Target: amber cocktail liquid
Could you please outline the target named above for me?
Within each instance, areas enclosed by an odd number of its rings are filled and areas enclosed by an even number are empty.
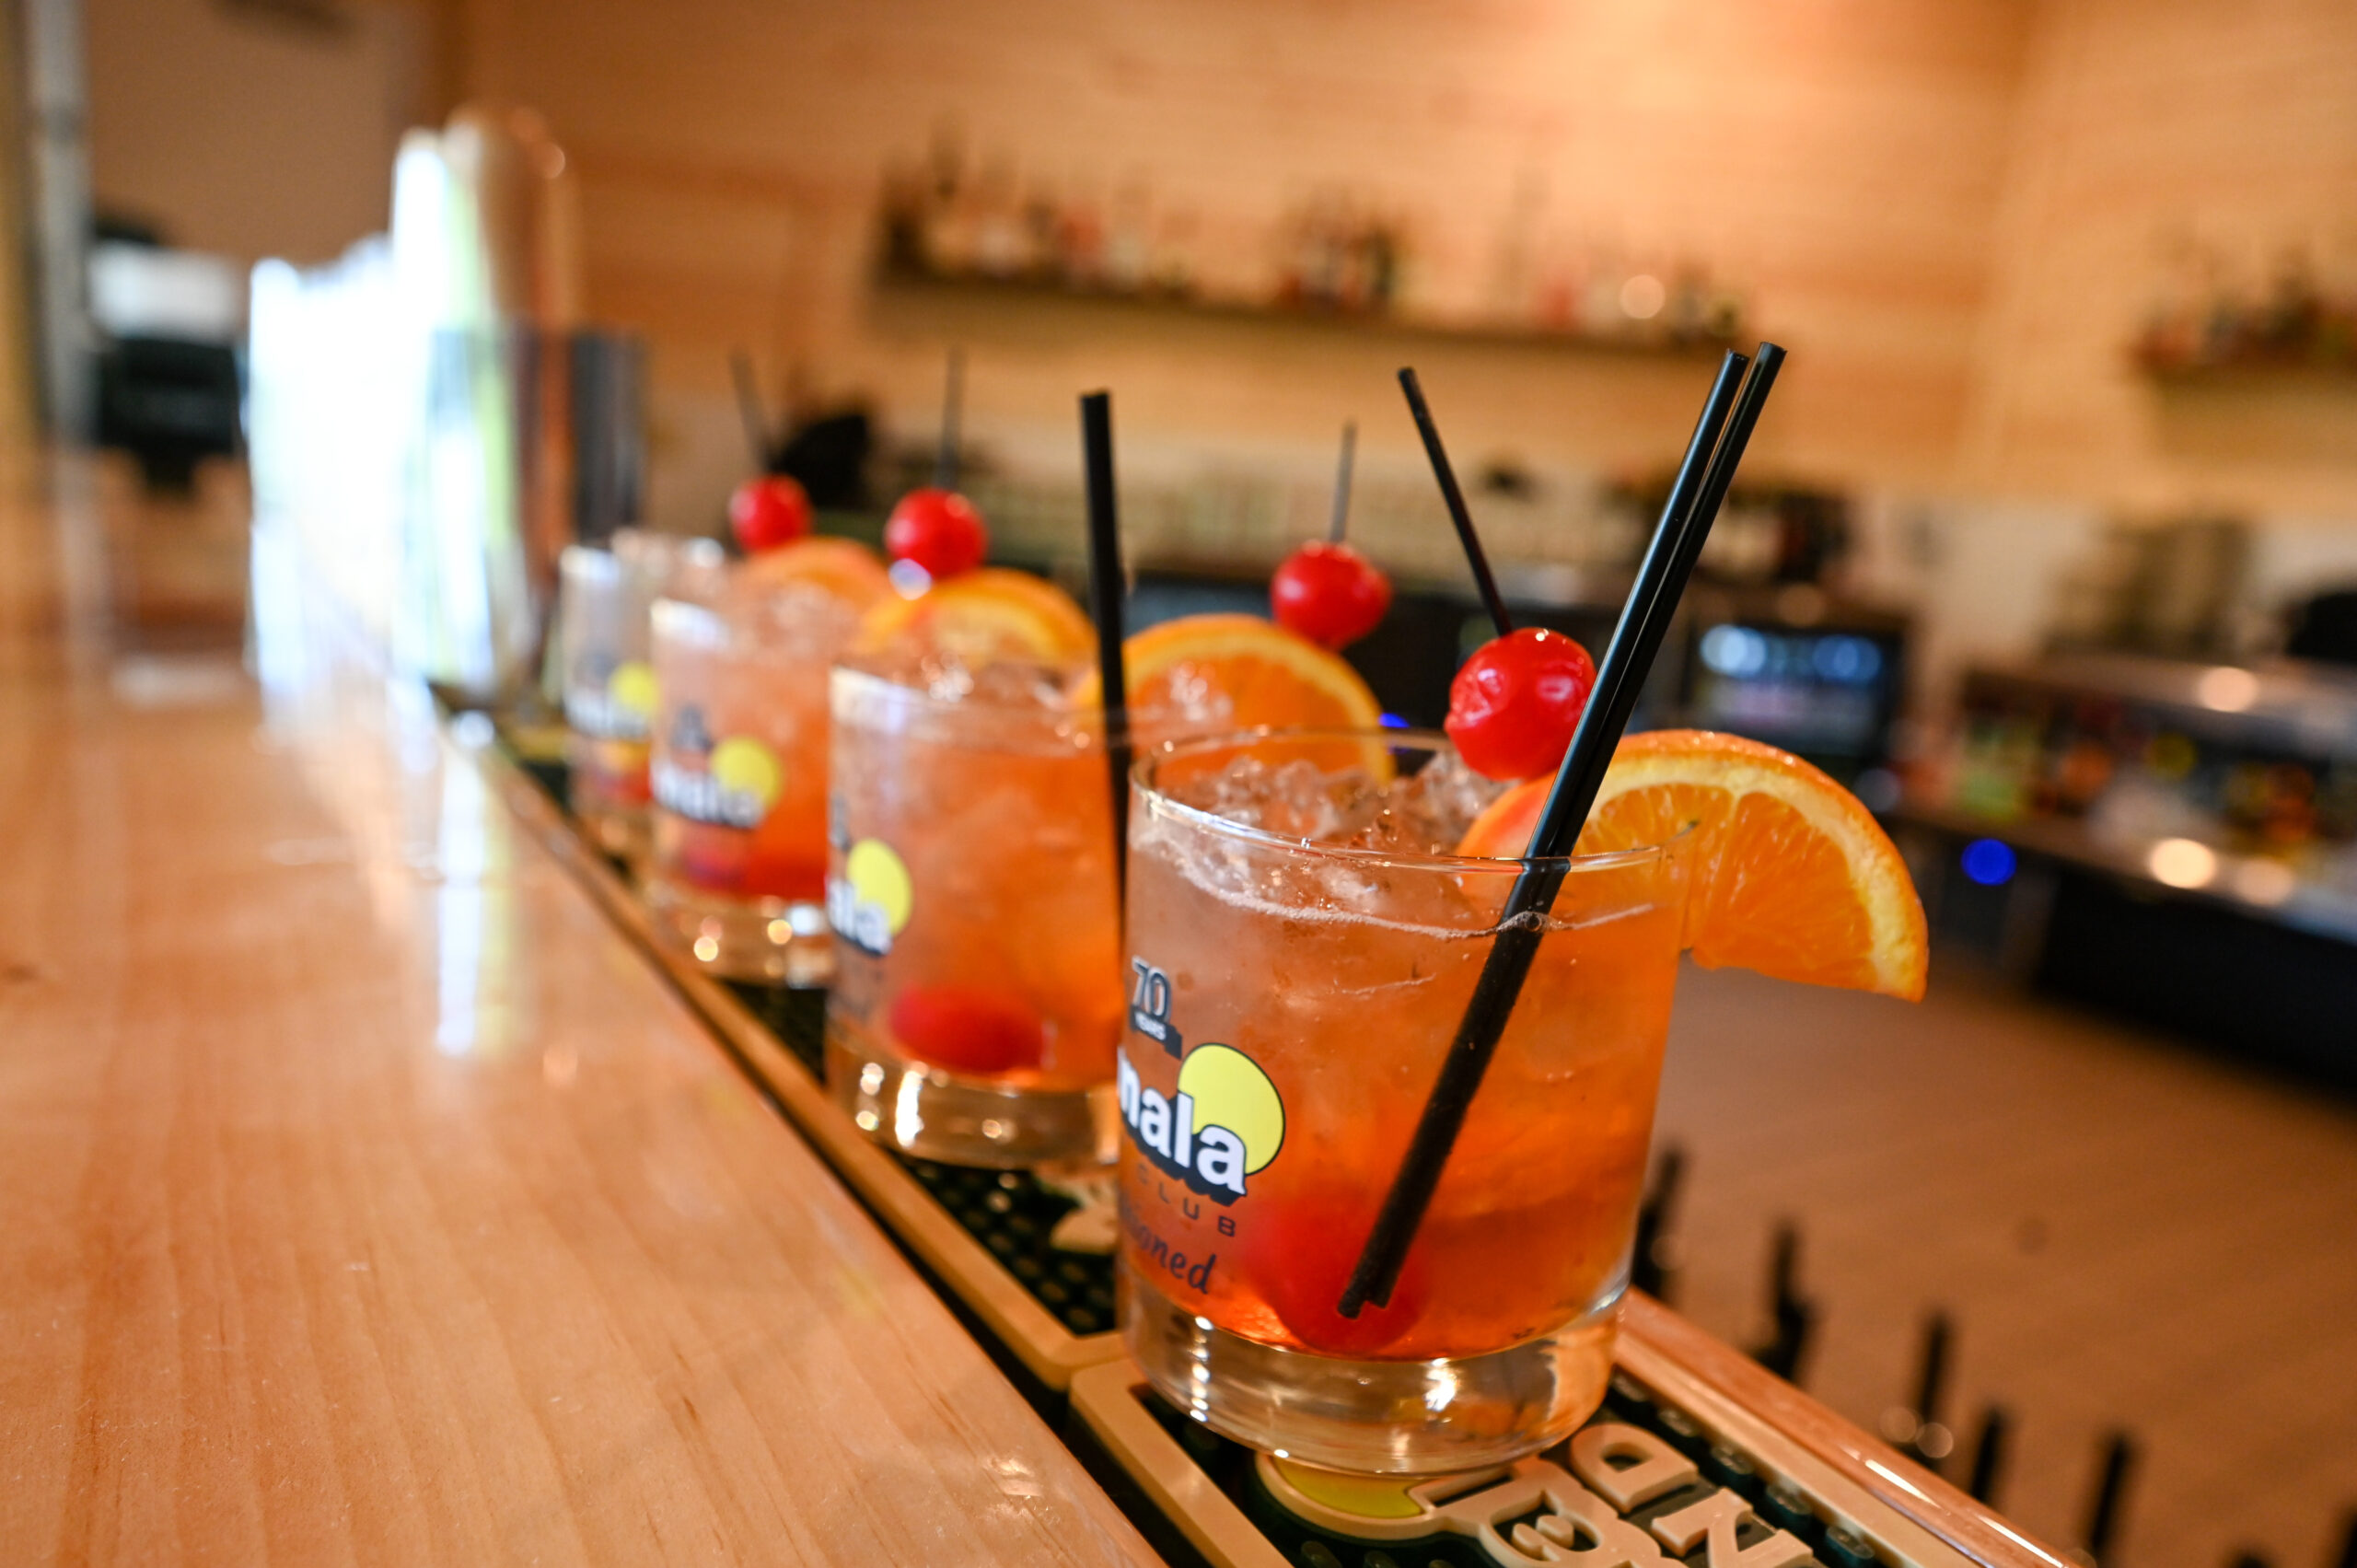
[[[657,596],[694,578],[716,583],[723,560],[716,541],[619,529],[608,548],[569,545],[561,557],[556,638],[568,731],[569,806],[590,837],[604,852],[637,864],[644,860],[647,830],[649,741],[656,697],[649,645],[649,609]]]
[[[1225,1435],[1310,1464],[1364,1472],[1430,1473],[1509,1461],[1562,1438],[1596,1407],[1608,1379],[1680,947],[1686,875],[1673,847],[1571,860],[1537,959],[1389,1301],[1345,1319],[1336,1307],[1464,1012],[1520,862],[1456,858],[1449,852],[1493,788],[1464,770],[1440,737],[1329,737],[1183,744],[1146,755],[1136,772],[1127,900],[1130,1024],[1118,1066],[1126,1343],[1160,1394]]]
[[[658,693],[650,763],[653,844],[645,893],[659,933],[714,972],[734,978],[806,984],[824,982],[830,971],[823,911],[829,738],[828,667],[858,628],[858,613],[819,588],[765,584],[734,572],[707,604],[666,598],[653,607],[653,661]]]
[[[1107,767],[1098,713],[1070,702],[1083,671],[1002,664],[935,677],[876,666],[839,665],[834,676],[833,813],[828,903],[839,965],[827,1018],[827,1073],[833,1094],[871,1137],[912,1154],[965,1164],[1009,1167],[1100,1159],[1110,1143],[1112,1060],[1123,1014]]]

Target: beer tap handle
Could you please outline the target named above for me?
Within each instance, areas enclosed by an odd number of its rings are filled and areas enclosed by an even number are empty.
[[[2100,1565],[2109,1549],[2118,1525],[2125,1493],[2138,1452],[2133,1438],[2126,1431],[2114,1431],[2104,1438],[2100,1466],[2083,1536],[2084,1549],[2088,1558]]]
[[[1808,1348],[1817,1317],[1814,1304],[1800,1295],[1796,1283],[1799,1238],[1796,1224],[1788,1219],[1779,1223],[1771,1254],[1770,1294],[1771,1338],[1753,1352],[1753,1358],[1772,1373],[1789,1382],[1798,1383],[1800,1366]]]
[[[1937,1474],[1955,1446],[1954,1434],[1942,1420],[1947,1383],[1953,1333],[1951,1320],[1944,1310],[1934,1309],[1926,1319],[1912,1411],[1914,1433],[1902,1446],[1910,1456]]]
[[[1681,1147],[1672,1144],[1661,1149],[1647,1192],[1641,1203],[1633,1236],[1631,1284],[1667,1305],[1672,1303],[1676,1287],[1677,1264],[1667,1233],[1683,1175],[1684,1156]]]
[[[1934,1310],[1926,1319],[1914,1407],[1920,1421],[1928,1423],[1939,1421],[1945,1399],[1952,1330],[1951,1321],[1944,1310]]]
[[[2001,1481],[2010,1439],[2011,1413],[2002,1405],[1991,1404],[1984,1411],[1975,1444],[1967,1491],[1975,1500],[1995,1506],[1997,1487]]]

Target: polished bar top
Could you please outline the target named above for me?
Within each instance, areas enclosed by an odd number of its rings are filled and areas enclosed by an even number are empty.
[[[266,715],[234,677],[134,668],[102,689],[24,674],[0,679],[0,1562],[1150,1562],[1147,1547],[828,1171],[762,1101],[647,965],[501,805],[480,761],[444,735],[422,703],[358,679]]]

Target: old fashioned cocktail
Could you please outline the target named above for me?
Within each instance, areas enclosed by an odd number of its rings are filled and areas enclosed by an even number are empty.
[[[1110,1131],[1109,1087],[1123,1009],[1108,772],[1098,710],[1072,700],[1087,666],[993,664],[970,683],[926,688],[888,659],[848,662],[834,672],[833,847],[828,906],[837,938],[838,973],[828,1018],[829,1081],[863,1128],[898,1148],[962,1163],[1010,1166],[1097,1158]]]
[[[649,645],[651,604],[666,591],[703,592],[718,581],[723,558],[717,542],[624,528],[617,531],[608,547],[569,545],[560,559],[560,590],[554,645],[568,729],[569,805],[586,833],[608,854],[637,864],[645,854],[649,744],[656,695]]]
[[[1053,587],[1013,572],[985,571],[954,580],[905,608],[887,607],[877,645],[837,670],[834,849],[829,898],[842,969],[830,1010],[830,1077],[843,1103],[870,1133],[899,1147],[965,1163],[1015,1165],[1110,1156],[1113,1058],[1125,1008],[1108,773],[1089,624]],[[1257,617],[1213,614],[1168,621],[1127,640],[1131,727],[1141,741],[1331,713],[1374,722],[1379,710],[1359,677],[1336,656]]]
[[[658,692],[649,770],[654,808],[646,897],[659,931],[713,971],[736,978],[812,983],[827,979],[828,949],[822,907],[826,861],[829,666],[858,628],[859,609],[817,583],[767,579],[744,566],[703,602],[666,598],[653,607],[653,667]]]
[[[1337,1307],[1482,969],[1520,862],[1454,854],[1465,829],[1501,789],[1465,771],[1441,737],[1391,733],[1178,743],[1144,757],[1135,774],[1127,908],[1130,1026],[1117,1066],[1127,1342],[1160,1393],[1225,1435],[1316,1465],[1390,1473],[1461,1469],[1537,1452],[1594,1410],[1608,1376],[1680,948],[1687,869],[1677,844],[1570,860],[1527,981],[1388,1302],[1343,1318]]]

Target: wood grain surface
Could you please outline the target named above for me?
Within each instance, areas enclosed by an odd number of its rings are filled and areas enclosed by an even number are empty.
[[[614,925],[641,949],[819,1155],[922,1263],[1042,1387],[1061,1393],[1079,1369],[1124,1355],[1116,1331],[1076,1336],[892,1155],[852,1122],[819,1075],[726,985],[658,935],[639,898],[535,783],[514,765],[493,765],[486,774],[517,819],[586,890]]]
[[[203,682],[143,687],[141,703],[18,680],[0,688],[0,1562],[1149,1562],[1149,1551],[865,1216],[488,789],[476,761],[438,737],[427,714],[345,691],[296,722],[265,725],[250,699]]]

